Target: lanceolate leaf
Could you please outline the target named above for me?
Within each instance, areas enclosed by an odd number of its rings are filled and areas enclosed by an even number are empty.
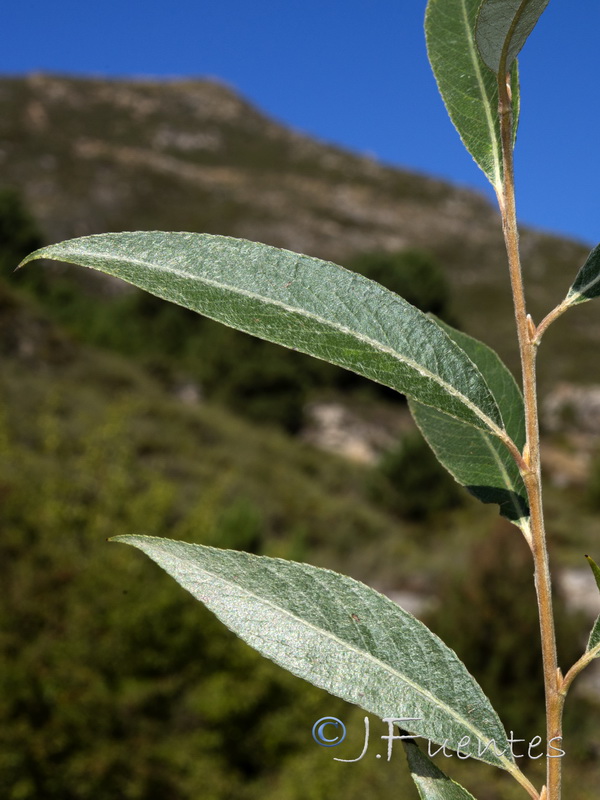
[[[298,563],[146,536],[117,536],[115,540],[133,545],[143,551],[218,616],[228,627],[258,651],[296,675],[383,718],[419,718],[401,723],[409,732],[456,750],[462,740],[461,751],[514,773],[518,773],[501,724],[490,703],[457,656],[420,622],[387,598],[355,580],[330,571]]]
[[[575,305],[600,296],[600,245],[597,245],[592,251],[579,271],[574,282],[569,291],[565,302],[569,305]]]
[[[502,185],[502,152],[498,111],[498,81],[482,61],[475,40],[475,24],[481,0],[429,0],[425,20],[428,54],[439,89],[451,119],[458,131],[465,146],[498,192]],[[511,83],[513,102],[513,130],[516,136],[519,101],[518,78],[516,63],[512,71]]]
[[[473,796],[461,786],[449,778],[424,754],[413,740],[408,739],[403,742],[411,775],[419,793],[421,800],[476,800]]]
[[[550,0],[483,0],[478,14],[476,28],[476,39],[480,54],[485,64],[499,76],[506,75]]]
[[[471,493],[484,503],[498,503],[501,514],[522,528],[526,536],[529,531],[529,511],[526,489],[514,459],[502,442],[485,432],[451,418],[441,412],[424,406],[415,401],[410,401],[410,409],[420,430],[442,464]],[[522,395],[511,373],[492,349],[475,339],[440,322],[449,335],[467,354],[480,370],[492,392],[500,409],[508,433],[519,449],[523,449],[525,437],[524,405]]]
[[[123,279],[158,296],[194,310],[230,326],[345,367],[483,429],[504,436],[501,416],[491,393],[477,368],[436,322],[382,286],[331,263],[257,243],[227,237],[188,233],[136,232],[90,236],[43,248],[30,255],[23,263],[39,258],[54,259],[97,269]]]

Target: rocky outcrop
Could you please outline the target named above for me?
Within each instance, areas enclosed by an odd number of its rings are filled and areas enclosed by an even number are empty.
[[[548,431],[557,432],[584,433],[596,436],[600,435],[600,384],[584,386],[567,383],[561,383],[545,398],[542,409],[544,425]]]
[[[399,406],[395,409],[388,407],[377,408],[375,403],[369,404],[368,413],[363,414],[357,409],[349,407],[338,402],[318,402],[308,406],[306,410],[307,424],[302,434],[304,440],[319,448],[363,464],[372,465],[377,461],[384,451],[390,449],[403,431],[413,427],[407,409]]]

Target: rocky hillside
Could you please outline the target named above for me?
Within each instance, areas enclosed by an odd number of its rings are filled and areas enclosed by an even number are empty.
[[[229,88],[211,81],[151,82],[80,80],[35,74],[24,79],[5,79],[0,85],[0,145],[4,180],[23,185],[30,201],[51,237],[83,234],[128,226],[171,226],[231,233],[340,260],[355,252],[374,248],[399,249],[411,244],[429,244],[432,234],[432,209],[437,219],[433,234],[438,241],[463,238],[474,223],[494,225],[493,215],[486,203],[474,195],[424,177],[394,170],[301,136],[267,119]]]
[[[490,204],[478,194],[417,174],[387,166],[313,140],[268,119],[227,86],[208,80],[171,81],[78,79],[40,74],[0,80],[0,161],[3,183],[20,188],[50,241],[107,230],[140,229],[198,230],[250,238],[341,262],[363,251],[426,247],[447,266],[454,290],[457,316],[472,333],[492,343],[514,367],[515,353],[507,280],[497,214]],[[579,244],[525,230],[521,238],[534,315],[539,316],[560,300],[586,252]],[[543,377],[583,381],[600,339],[600,320],[594,310],[583,309],[561,324],[560,334],[549,333],[557,349],[551,363],[541,364]]]

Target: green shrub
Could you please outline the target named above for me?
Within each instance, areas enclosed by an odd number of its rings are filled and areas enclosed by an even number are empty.
[[[0,275],[4,276],[13,271],[25,255],[43,245],[42,236],[39,228],[33,217],[26,208],[22,198],[16,190],[10,187],[0,188]],[[36,280],[35,276],[31,276],[29,280]]]
[[[398,445],[384,454],[368,478],[368,490],[372,498],[386,509],[406,519],[420,521],[431,518],[440,513],[456,507],[462,502],[463,494],[456,483],[441,466],[421,435],[415,432],[403,437]]]
[[[382,542],[388,520],[360,501],[355,470],[271,431],[259,431],[214,408],[185,409],[167,399],[129,364],[109,361],[88,350],[74,375],[65,364],[27,373],[7,356],[0,377],[0,582],[0,785],[7,800],[160,800],[284,799],[295,796],[283,780],[289,762],[309,762],[311,796],[324,800],[332,763],[310,737],[311,724],[327,713],[347,718],[346,706],[296,679],[247,648],[166,579],[155,586],[153,568],[132,563],[128,553],[106,542],[106,537],[133,529],[151,534],[169,533],[185,539],[285,557],[315,557],[314,542],[326,542],[331,551],[354,550],[359,537]],[[376,766],[366,762],[359,769],[363,787]],[[136,610],[125,613],[124,591]],[[54,384],[46,383],[50,368]]]

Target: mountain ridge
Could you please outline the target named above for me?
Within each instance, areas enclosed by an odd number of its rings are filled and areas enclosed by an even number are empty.
[[[140,216],[127,206],[125,192],[107,192],[106,172],[114,176],[114,164],[124,173],[145,168],[166,179],[174,178],[196,186],[198,193],[219,191],[231,204],[244,206],[247,218],[251,200],[259,206],[261,218],[242,223],[223,214],[220,224],[237,236],[256,229],[275,244],[293,249],[299,237],[326,257],[343,258],[350,252],[376,246],[395,250],[424,238],[413,206],[442,201],[449,211],[437,223],[444,230],[444,219],[479,214],[494,215],[487,201],[468,190],[457,189],[442,181],[380,164],[371,159],[315,140],[270,120],[229,87],[208,79],[163,82],[72,78],[37,73],[27,77],[0,79],[0,102],[5,109],[0,127],[0,142],[5,180],[23,177],[20,154],[29,151],[42,176],[33,184],[43,191],[31,191],[32,174],[25,172],[28,199],[49,235],[65,229],[67,235],[95,232],[107,216],[105,207],[112,203],[132,217]],[[40,199],[50,180],[74,197],[81,193],[80,182],[75,182],[69,156],[86,176],[94,169],[85,199],[98,215],[96,222],[57,215]],[[302,212],[292,228],[283,222],[291,206]],[[343,246],[344,236],[360,225],[364,230]],[[370,196],[375,185],[383,196],[376,204]],[[252,182],[258,180],[261,192],[252,191]],[[197,211],[195,216],[201,224],[205,215]],[[289,198],[281,208],[282,194]],[[337,191],[326,190],[334,182]]]
[[[230,87],[211,79],[172,80],[83,78],[37,73],[28,76],[0,78],[0,164],[4,183],[19,188],[49,241],[113,230],[153,229],[203,231],[251,239],[341,263],[368,250],[428,249],[446,268],[456,301],[458,318],[466,321],[469,332],[493,345],[514,369],[517,363],[510,294],[499,217],[487,199],[474,191],[376,161],[315,140],[270,119]],[[536,320],[561,300],[587,251],[578,242],[523,228],[521,240],[530,307]],[[570,344],[591,357],[600,339],[600,323],[585,308],[569,328]],[[556,379],[575,379],[582,369],[574,368],[564,352],[559,359],[561,366],[542,367],[542,378],[551,372]]]

